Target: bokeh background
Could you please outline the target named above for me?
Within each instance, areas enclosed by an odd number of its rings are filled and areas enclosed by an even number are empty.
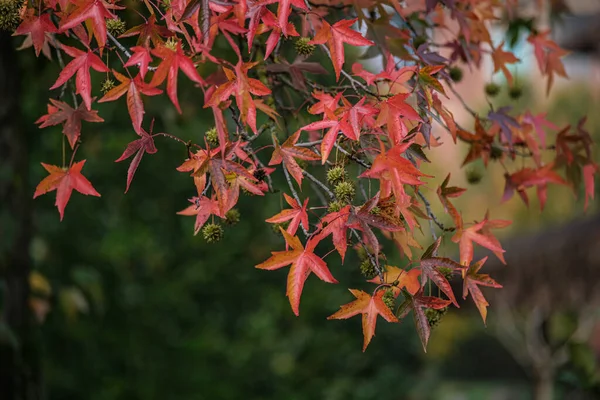
[[[35,58],[31,49],[15,52],[22,39],[2,34],[0,41],[0,305],[0,400],[12,390],[25,390],[31,398],[64,399],[328,399],[589,399],[600,398],[599,383],[600,328],[598,324],[600,267],[600,222],[595,201],[584,214],[582,193],[550,188],[547,208],[541,213],[535,199],[528,210],[517,197],[502,205],[503,169],[476,164],[460,169],[467,147],[444,145],[432,150],[433,169],[452,172],[453,182],[471,192],[457,203],[466,220],[480,219],[488,209],[492,217],[514,220],[512,227],[498,233],[507,251],[507,267],[489,261],[489,270],[506,289],[485,291],[491,303],[487,329],[475,309],[467,303],[459,310],[451,310],[433,331],[427,354],[423,353],[412,323],[378,324],[377,335],[363,355],[360,319],[329,322],[324,319],[349,300],[347,292],[311,278],[305,287],[300,318],[293,316],[285,295],[285,270],[267,273],[252,267],[267,258],[270,250],[283,246],[281,238],[264,220],[281,210],[281,193],[258,199],[245,196],[240,200],[241,223],[226,230],[223,242],[209,245],[193,233],[194,219],[174,214],[186,207],[195,190],[188,176],[174,170],[186,156],[184,147],[173,141],[157,139],[158,153],[144,157],[129,192],[124,196],[127,163],[114,163],[134,136],[123,101],[97,105],[105,124],[83,124],[84,143],[78,156],[88,160],[83,171],[102,195],[100,199],[73,194],[61,224],[51,194],[31,201],[35,186],[46,174],[40,163],[61,164],[61,127],[39,130],[33,122],[45,112],[48,97],[59,94],[48,91],[59,72],[57,64]],[[600,70],[597,8],[585,6],[558,22],[558,41],[574,51],[566,62],[571,81],[559,81],[550,98],[544,98],[544,84],[532,72],[535,66],[530,47],[517,50],[524,63],[515,72],[524,95],[518,100],[509,99],[505,85],[494,106],[506,104],[548,113],[548,118],[561,127],[588,115],[588,130],[600,140]],[[197,102],[197,92],[183,76],[179,84],[183,116],[177,114],[165,96],[145,99],[147,115],[155,118],[155,131],[169,132],[186,139],[198,140],[212,124],[212,116]],[[487,65],[479,73],[466,72],[458,89],[476,109],[486,110],[483,85],[493,79],[503,85]],[[14,292],[25,293],[17,282],[28,282],[30,319],[17,318],[17,329],[10,325],[6,310]],[[343,266],[332,259],[330,266],[339,280],[360,286],[359,259],[351,252]],[[402,266],[407,262],[389,251],[390,263]],[[484,176],[478,184],[468,183],[468,172]],[[435,202],[436,181],[423,192]],[[422,245],[428,240],[427,224],[423,224]],[[101,82],[104,77],[96,73],[92,82]],[[448,245],[448,256],[457,249]],[[463,119],[457,106],[454,115]]]

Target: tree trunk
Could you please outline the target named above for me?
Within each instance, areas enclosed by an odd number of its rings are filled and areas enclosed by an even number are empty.
[[[30,204],[32,195],[29,191],[27,134],[21,128],[20,103],[21,79],[17,56],[10,33],[0,31],[0,205],[0,281],[3,293],[0,340],[0,388],[3,400],[28,400],[41,398],[40,359],[38,353],[38,341],[35,337],[35,327],[28,308],[29,287],[28,280],[31,266],[29,254],[29,248],[31,236],[31,213]]]

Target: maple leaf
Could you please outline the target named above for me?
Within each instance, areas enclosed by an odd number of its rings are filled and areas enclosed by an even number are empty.
[[[286,230],[292,237],[296,232],[300,224],[301,223],[305,230],[309,228],[308,221],[307,206],[309,199],[306,198],[302,206],[292,197],[284,193],[284,197],[286,201],[293,209],[284,209],[279,213],[272,217],[267,219],[266,222],[273,223],[281,223],[286,221],[290,221],[288,228]]]
[[[373,248],[376,262],[378,262],[379,248],[379,242],[376,236],[370,226],[376,227],[382,230],[392,232],[404,229],[396,222],[384,215],[377,215],[371,212],[376,205],[378,204],[380,196],[380,192],[376,192],[378,193],[359,208],[352,209],[346,225],[350,228],[358,229],[362,232],[366,242]]]
[[[392,54],[388,52],[386,59],[386,66],[384,70],[377,74],[372,73],[364,69],[361,63],[354,63],[352,67],[352,73],[364,79],[367,85],[371,85],[377,81],[387,81],[389,87],[388,91],[392,94],[400,94],[412,92],[412,89],[408,83],[412,77],[416,74],[417,70],[416,66],[406,66],[399,69],[396,68],[396,62]]]
[[[256,62],[250,63],[245,63],[240,59],[234,69],[222,68],[228,80],[228,81],[220,86],[215,90],[207,104],[203,107],[215,107],[224,102],[233,94],[240,113],[241,120],[251,128],[254,133],[257,133],[256,120],[256,106],[251,95],[262,96],[270,94],[271,90],[263,84],[260,80],[248,77],[248,71],[256,65]]]
[[[91,195],[100,197],[100,194],[96,191],[92,185],[81,173],[86,160],[82,160],[73,164],[68,168],[60,168],[62,167],[41,163],[41,164],[50,175],[43,179],[37,186],[33,197],[34,199],[43,194],[56,190],[57,192],[55,204],[59,211],[61,222],[64,216],[64,211],[72,193],[73,189],[84,195]]]
[[[512,174],[505,173],[506,184],[502,200],[504,202],[511,198],[516,190],[523,201],[528,207],[529,200],[525,190],[530,187],[536,187],[541,209],[543,210],[547,197],[547,184],[552,183],[568,186],[569,184],[559,175],[553,171],[554,163],[535,169],[526,167]]]
[[[462,229],[462,219],[456,208],[454,206],[449,200],[449,198],[454,198],[458,197],[464,193],[466,189],[458,187],[447,187],[451,174],[449,173],[446,178],[437,190],[438,198],[439,196],[440,201],[444,207],[445,212],[449,213],[453,219],[455,225],[457,229]]]
[[[535,34],[531,34],[526,40],[534,46],[534,53],[541,73],[548,76],[547,89],[547,94],[549,93],[553,84],[555,74],[566,78],[567,74],[563,64],[561,58],[570,53],[562,49],[553,41],[547,37],[551,32],[548,30]]]
[[[282,33],[287,37],[290,33],[290,29],[288,21],[291,11],[291,6],[293,6],[306,11],[307,9],[306,3],[302,0],[279,0],[277,20],[279,25],[282,29]]]
[[[48,38],[46,33],[56,33],[59,31],[52,22],[49,13],[45,13],[38,16],[35,15],[35,10],[29,7],[25,16],[22,22],[12,35],[30,35],[34,48],[37,57],[47,44]]]
[[[210,199],[204,195],[200,197],[194,197],[189,200],[192,204],[182,211],[177,212],[178,215],[191,216],[196,216],[194,227],[194,235],[197,235],[202,227],[211,215],[216,215],[220,217],[223,217],[219,209],[218,202],[214,199]]]
[[[131,48],[133,53],[124,65],[124,67],[135,66],[139,66],[139,72],[142,81],[143,81],[148,70],[149,63],[152,61],[149,48],[140,46],[135,46]]]
[[[137,45],[141,47],[148,47],[151,42],[154,47],[160,47],[163,43],[163,37],[171,37],[175,35],[166,27],[156,23],[156,15],[152,14],[144,23],[131,28],[119,36],[119,38],[135,36],[138,35]]]
[[[279,73],[288,73],[291,77],[292,84],[298,89],[304,91],[306,88],[306,81],[304,77],[304,73],[319,74],[326,74],[327,72],[323,66],[320,63],[303,61],[305,59],[301,57],[297,57],[291,65],[286,59],[278,60],[278,63],[269,64],[265,67],[268,72]]]
[[[393,147],[387,151],[383,150],[375,159],[372,164],[371,168],[362,173],[358,178],[375,178],[380,179],[383,193],[386,197],[392,191],[397,200],[405,198],[407,196],[404,188],[404,184],[418,186],[424,184],[419,177],[427,176],[416,168],[411,162],[401,155],[411,146],[412,142],[408,142]]]
[[[345,60],[344,51],[344,43],[356,46],[368,46],[375,43],[366,39],[359,33],[349,28],[357,21],[357,19],[351,20],[342,20],[337,22],[332,26],[324,21],[321,28],[312,40],[307,43],[312,44],[323,44],[327,43],[336,76],[336,80],[339,80],[341,70]]]
[[[121,84],[115,87],[105,94],[98,102],[100,103],[110,101],[114,101],[120,98],[123,94],[127,93],[127,106],[135,132],[139,134],[142,129],[143,115],[145,114],[144,107],[141,97],[141,94],[152,96],[162,93],[162,90],[158,89],[147,84],[141,79],[141,74],[132,79],[121,74],[113,70],[113,74]]]
[[[486,226],[494,223],[486,219],[467,228],[460,227],[452,238],[452,242],[459,243],[460,259],[460,264],[469,266],[473,258],[473,242],[494,252],[501,253],[505,252],[495,238],[490,238],[491,234],[488,232],[485,234],[481,232]],[[499,257],[503,261],[504,263],[503,257]]]
[[[303,175],[303,171],[302,169],[295,160],[295,158],[309,161],[313,161],[322,159],[317,154],[306,148],[295,146],[300,136],[300,131],[297,131],[291,136],[280,146],[274,136],[275,148],[272,157],[268,165],[270,166],[279,164],[283,162],[285,167],[292,177],[295,179],[299,186],[301,186]]]
[[[76,74],[75,82],[76,84],[76,93],[80,94],[88,110],[91,110],[91,80],[89,68],[91,68],[99,72],[109,72],[108,68],[99,57],[90,50],[89,48],[87,52],[62,44],[61,49],[74,59],[66,65],[64,69],[60,72],[58,79],[50,89],[53,90],[65,84],[72,76]]]
[[[364,339],[363,344],[363,353],[368,345],[375,334],[377,316],[379,315],[389,322],[399,322],[394,314],[383,301],[384,290],[379,290],[372,296],[360,290],[354,289],[349,289],[356,299],[349,303],[341,306],[340,310],[328,317],[328,319],[347,319],[362,313],[362,327]]]
[[[376,126],[381,126],[385,124],[387,126],[388,134],[392,142],[396,146],[401,145],[403,138],[408,134],[408,129],[405,121],[413,121],[422,122],[420,117],[413,107],[405,102],[409,95],[408,93],[406,94],[398,94],[379,104],[381,109],[376,121]]]
[[[350,207],[348,204],[338,211],[327,214],[321,220],[318,225],[320,231],[318,235],[322,239],[326,238],[327,236],[332,235],[332,239],[334,246],[341,258],[343,263],[348,244],[347,235],[347,224],[350,213]]]
[[[48,113],[37,120],[35,124],[41,124],[40,128],[57,125],[64,122],[62,132],[67,138],[72,149],[74,147],[81,133],[81,121],[94,122],[103,122],[104,120],[98,116],[97,111],[86,109],[83,103],[79,105],[77,109],[73,108],[68,104],[58,100],[50,99],[50,104],[48,104]]]
[[[61,32],[74,28],[84,22],[89,20],[88,28],[93,36],[95,36],[100,48],[105,47],[107,35],[106,19],[115,19],[118,17],[107,9],[110,8],[118,8],[113,4],[109,4],[101,0],[82,0],[75,3],[76,7],[68,16],[61,21],[60,28]]]
[[[492,147],[494,140],[494,134],[486,132],[479,118],[475,118],[475,133],[473,134],[460,129],[457,130],[457,135],[461,140],[470,144],[470,149],[461,166],[463,166],[480,158],[482,159],[485,166],[487,167],[490,156],[491,158]]]
[[[179,41],[174,50],[164,45],[157,47],[152,50],[152,54],[162,59],[149,85],[153,87],[160,85],[166,78],[167,82],[167,93],[178,112],[182,113],[177,96],[177,84],[178,70],[180,69],[193,81],[204,86],[204,81],[198,73],[191,59],[186,56],[183,51]]]
[[[339,283],[331,274],[326,264],[321,258],[314,254],[314,250],[319,241],[319,237],[313,237],[308,240],[304,248],[297,236],[292,236],[280,227],[280,230],[288,246],[292,249],[285,251],[272,252],[272,256],[263,263],[256,265],[256,268],[270,270],[278,269],[291,264],[290,272],[288,273],[286,294],[289,299],[292,310],[295,315],[299,316],[299,307],[301,294],[306,280],[312,271],[320,279],[328,283]]]
[[[421,284],[418,279],[421,275],[421,270],[417,268],[410,269],[408,271],[391,265],[387,265],[383,274],[384,278],[382,283],[379,277],[368,280],[368,282],[378,284],[390,284],[395,296],[398,296],[404,288],[412,295],[416,294],[420,290]]]
[[[499,284],[487,274],[479,274],[478,272],[486,261],[488,257],[485,257],[469,267],[463,282],[463,299],[466,299],[467,295],[470,294],[482,317],[484,324],[486,323],[487,311],[487,307],[489,304],[478,286],[484,286],[496,288],[502,288],[502,285]]]
[[[404,318],[412,309],[416,328],[424,350],[426,352],[428,342],[431,330],[428,319],[423,309],[425,308],[429,308],[437,310],[445,308],[452,303],[450,300],[445,300],[437,297],[427,296],[423,296],[423,289],[413,296],[407,293],[407,297],[404,302],[400,305],[398,313],[400,319]]]
[[[534,128],[539,137],[541,146],[544,147],[546,146],[546,133],[544,127],[556,130],[559,128],[556,125],[547,120],[546,119],[546,113],[541,113],[534,116],[528,111],[523,118],[523,122],[533,125]]]
[[[459,307],[450,284],[442,272],[439,271],[439,268],[449,268],[452,272],[463,271],[467,267],[457,263],[451,259],[438,257],[431,257],[429,258],[421,259],[420,265],[424,278],[421,283],[422,288],[425,285],[428,279],[434,282],[437,287],[441,290],[456,307]]]
[[[134,158],[132,160],[128,169],[126,188],[125,193],[127,193],[135,173],[140,163],[144,153],[153,154],[157,152],[154,142],[153,137],[143,130],[141,130],[137,133],[142,137],[129,143],[123,153],[115,162],[121,162],[135,154]]]
[[[502,50],[504,44],[504,40],[498,47],[494,48],[491,54],[494,65],[494,73],[501,70],[506,78],[509,85],[513,87],[513,79],[512,75],[506,66],[506,64],[512,64],[516,63],[520,61],[512,52],[507,52]]]
[[[509,144],[513,143],[511,126],[518,129],[520,125],[514,118],[506,113],[510,110],[510,106],[505,106],[500,108],[495,111],[491,110],[488,114],[488,119],[498,126]]]

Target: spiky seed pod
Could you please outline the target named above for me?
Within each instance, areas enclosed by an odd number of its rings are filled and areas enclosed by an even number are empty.
[[[371,209],[370,213],[374,215],[381,215],[382,213],[382,209],[380,207],[376,206]]]
[[[225,223],[228,225],[233,225],[237,224],[240,220],[240,213],[238,209],[234,208],[230,210],[225,214]]]
[[[345,205],[345,203],[335,200],[337,201],[332,201],[328,206],[328,213],[331,213],[340,211]]]
[[[306,37],[301,37],[296,40],[295,45],[296,52],[301,55],[307,56],[311,55],[314,51],[316,47],[314,44],[309,44],[310,39]]]
[[[440,266],[439,271],[447,280],[451,280],[453,276],[453,271],[451,268],[441,267]]]
[[[266,178],[267,175],[263,168],[259,168],[254,171],[253,175],[258,181],[263,182]]]
[[[503,153],[503,149],[497,146],[493,145],[492,144],[490,154],[490,158],[494,159],[495,160],[500,159]]]
[[[223,238],[224,232],[223,228],[220,224],[210,223],[204,226],[202,230],[203,236],[205,240],[209,243],[214,243],[219,241]]]
[[[115,87],[115,81],[114,81],[110,78],[107,77],[102,83],[101,87],[101,91],[104,95]]]
[[[392,288],[387,288],[385,291],[384,296],[383,294],[382,299],[385,305],[393,312],[395,307],[395,299],[394,292]]]
[[[500,86],[495,83],[491,82],[485,85],[485,92],[488,96],[493,97],[494,97],[498,95],[500,91]]]
[[[205,132],[205,137],[209,144],[213,146],[218,146],[219,143],[218,138],[218,134],[215,126],[209,130]]]
[[[430,327],[433,328],[438,325],[443,317],[447,312],[448,311],[448,307],[447,307],[437,310],[429,308],[425,310],[425,314],[428,320]]]
[[[351,182],[344,181],[337,184],[334,188],[334,193],[337,199],[342,202],[347,203],[351,202],[355,194],[355,188]]]
[[[375,277],[377,274],[375,267],[368,258],[364,258],[366,259],[363,259],[360,265],[360,271],[363,276],[367,279],[371,279]]]
[[[115,37],[119,36],[126,31],[126,23],[118,17],[114,19],[110,19],[106,20],[106,27],[109,33]]]
[[[510,98],[515,100],[520,98],[522,96],[523,92],[523,90],[521,86],[514,86],[510,88],[509,92],[509,96]]]
[[[280,235],[280,228],[286,229],[288,225],[287,221],[283,223],[277,223],[271,224],[271,228],[274,233]]]
[[[466,170],[466,178],[469,184],[476,184],[480,182],[482,178],[482,174],[479,169],[471,168]]]
[[[3,31],[12,32],[20,25],[22,18],[22,14],[21,12],[23,3],[18,0],[0,0],[0,31],[5,30]]]
[[[170,50],[175,51],[177,47],[177,39],[174,37],[170,37],[165,43],[165,47],[169,48]]]
[[[463,71],[460,67],[454,66],[452,67],[451,67],[449,71],[449,75],[452,80],[453,81],[457,83],[461,81],[463,77]]]
[[[329,169],[328,169],[326,178],[328,183],[334,186],[343,181],[347,179],[347,173],[345,169],[341,166],[336,166]]]

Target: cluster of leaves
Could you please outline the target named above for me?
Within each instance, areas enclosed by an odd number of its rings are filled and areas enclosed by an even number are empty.
[[[333,246],[343,262],[348,246],[357,247],[363,256],[362,271],[373,270],[368,282],[378,284],[371,294],[351,288],[354,300],[329,318],[338,319],[363,314],[364,350],[375,333],[377,314],[393,324],[412,312],[424,349],[429,339],[432,310],[444,310],[450,305],[459,306],[447,277],[460,277],[464,284],[463,297],[471,296],[485,322],[488,303],[478,286],[501,287],[492,278],[479,272],[486,259],[473,263],[474,243],[490,250],[502,261],[504,251],[490,230],[505,227],[511,222],[488,219],[467,223],[451,201],[466,190],[449,185],[449,174],[437,189],[438,197],[452,223],[443,224],[420,189],[437,178],[421,172],[428,150],[447,140],[465,142],[471,147],[463,164],[478,160],[501,163],[506,169],[505,201],[516,191],[527,204],[527,188],[536,187],[541,207],[545,206],[547,184],[574,186],[583,180],[587,200],[593,196],[593,178],[598,169],[591,156],[591,140],[582,123],[560,130],[553,144],[547,143],[547,132],[559,129],[542,114],[515,114],[509,107],[491,108],[484,115],[471,110],[453,87],[465,68],[479,68],[487,57],[512,86],[514,80],[508,65],[520,62],[512,52],[492,40],[491,31],[520,16],[519,1],[427,0],[420,1],[368,0],[358,3],[346,0],[325,0],[319,3],[300,0],[149,0],[133,5],[115,0],[36,0],[23,7],[15,34],[27,36],[22,46],[52,59],[52,48],[62,69],[51,89],[60,89],[59,99],[51,99],[47,114],[38,119],[41,128],[60,125],[71,150],[70,162],[57,166],[42,164],[49,174],[36,188],[35,197],[54,190],[61,220],[73,189],[85,195],[100,195],[81,173],[85,160],[75,161],[82,142],[82,122],[102,122],[93,103],[125,100],[136,137],[116,161],[132,158],[125,183],[127,192],[144,154],[155,154],[157,136],[182,143],[189,155],[176,170],[191,175],[195,194],[181,214],[195,216],[195,234],[202,230],[207,241],[217,241],[223,233],[215,219],[240,219],[233,211],[241,191],[257,196],[283,191],[289,207],[266,221],[279,225],[287,247],[256,267],[271,270],[290,265],[286,290],[293,312],[298,315],[302,289],[311,272],[327,283],[338,283],[317,250],[331,235]],[[144,97],[162,95],[163,87],[176,110],[181,113],[177,90],[180,70],[202,93],[202,106],[212,112],[215,127],[191,142],[165,132],[153,133],[153,123],[145,119]],[[550,91],[556,75],[567,77],[561,59],[566,53],[551,40],[548,31],[538,31],[531,22],[527,39]],[[434,242],[411,270],[384,265],[383,240],[391,239],[401,253],[412,259],[412,248],[420,247],[414,236],[425,220],[430,224]],[[359,63],[346,66],[346,46],[368,47],[361,58],[379,61],[382,67],[373,73]],[[458,244],[460,261],[436,256],[441,242],[439,234],[453,232],[452,241]],[[473,130],[459,126],[448,106],[450,99],[461,102],[473,118]],[[101,84],[105,96],[97,100],[92,94],[91,70],[114,76]],[[289,133],[287,120],[297,118],[306,105],[315,120]],[[125,31],[121,18],[129,7],[144,17],[144,22]],[[335,84],[322,62],[309,61],[315,52],[330,58]],[[299,196],[308,179],[316,197]],[[284,174],[284,186],[275,188],[271,174]],[[107,61],[110,53],[120,63],[113,69]],[[404,299],[395,310],[394,303],[400,295]],[[434,42],[440,31],[445,43]],[[72,105],[63,95],[71,91]],[[265,137],[271,144],[257,146]],[[225,47],[234,59],[223,56]],[[261,152],[270,151],[268,162]]]

